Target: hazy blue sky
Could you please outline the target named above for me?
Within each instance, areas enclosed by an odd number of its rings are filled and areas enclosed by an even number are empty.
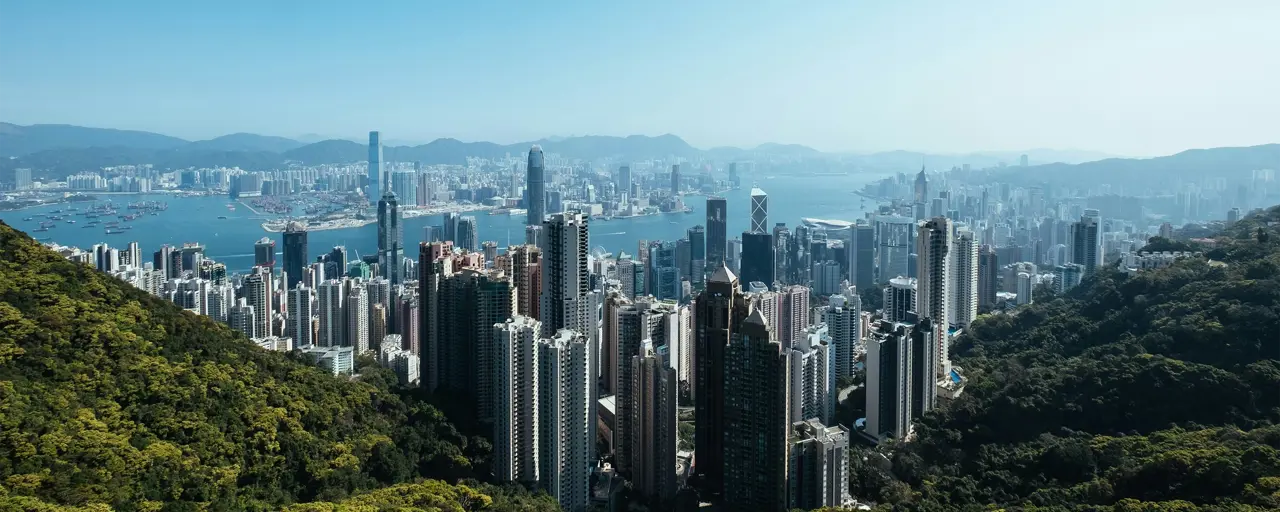
[[[1280,143],[1280,1],[1129,0],[747,1],[341,1],[0,1],[0,120],[19,123],[63,123],[157,131],[190,139],[241,131],[288,136],[310,133],[353,136],[378,128],[390,139],[428,140],[438,137],[513,142],[551,135],[676,133],[696,146],[749,145],[770,141],[807,144],[825,150],[909,149],[950,152],[1055,147],[1151,156],[1196,147]]]

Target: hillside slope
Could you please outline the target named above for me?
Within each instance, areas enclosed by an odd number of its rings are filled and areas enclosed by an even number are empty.
[[[857,461],[852,484],[855,494],[886,503],[927,510],[1003,507],[1044,507],[1055,510],[1275,510],[1280,508],[1280,206],[1231,227],[1206,255],[1213,260],[1183,260],[1169,268],[1129,275],[1105,269],[1065,296],[1037,302],[1010,314],[981,317],[957,343],[952,360],[967,371],[970,382],[962,398],[917,424],[918,441],[891,451],[884,465]]]
[[[85,266],[67,261],[0,222],[0,497],[73,506],[104,504],[122,510],[153,509],[162,504],[183,502],[219,510],[276,510],[291,503],[343,499],[352,494],[418,478],[456,479],[470,476],[477,444],[460,435],[434,407],[396,392],[386,371],[371,367],[358,382],[335,378],[287,355],[261,350],[223,325],[189,313]]]

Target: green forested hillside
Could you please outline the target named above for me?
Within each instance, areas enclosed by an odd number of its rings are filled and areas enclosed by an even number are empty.
[[[469,442],[432,406],[391,389],[381,369],[372,369],[358,382],[333,377],[287,355],[263,351],[221,325],[146,294],[83,265],[71,263],[0,222],[0,510],[36,510],[35,503],[84,507],[102,503],[119,510],[274,510],[299,502],[339,500],[364,491],[419,478],[455,479],[469,476],[487,443]]]
[[[1279,206],[1242,222],[1224,232],[1218,248],[1204,248],[1208,259],[1180,261],[1170,268],[1129,275],[1113,271],[1100,272],[1066,296],[1024,307],[1011,314],[982,316],[952,351],[955,364],[964,367],[970,380],[963,397],[917,424],[917,441],[883,451],[887,460],[859,449],[851,484],[856,495],[912,510],[1007,508],[1070,510],[1276,510],[1280,508],[1280,215]]]

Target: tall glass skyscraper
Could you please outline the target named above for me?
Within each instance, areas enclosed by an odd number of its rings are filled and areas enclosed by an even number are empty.
[[[378,131],[370,131],[369,136],[368,159],[368,183],[366,191],[366,197],[372,202],[377,198],[381,198],[385,182],[383,168],[383,156],[382,145],[380,141],[380,135]]]
[[[295,221],[288,223],[283,234],[283,264],[282,268],[287,277],[286,285],[288,290],[294,289],[301,280],[308,261],[308,252],[307,231],[304,224]]]
[[[546,213],[545,204],[544,157],[541,145],[533,145],[529,152],[527,169],[526,188],[527,225],[541,225]]]
[[[401,284],[402,280],[401,271],[403,256],[403,228],[402,215],[398,208],[397,198],[393,192],[387,190],[378,203],[378,259],[380,275],[390,280],[392,284]]]
[[[727,236],[727,200],[719,197],[708,197],[706,209],[706,263],[708,268],[717,269],[726,262]]]

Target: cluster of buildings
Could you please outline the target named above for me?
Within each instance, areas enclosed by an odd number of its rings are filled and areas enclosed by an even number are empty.
[[[503,173],[524,170],[523,181],[489,182],[528,211],[524,243],[505,247],[481,239],[474,218],[447,214],[442,225],[427,228],[416,256],[405,254],[401,197],[420,197],[422,182],[385,171],[379,133],[371,133],[366,175],[354,181],[377,205],[377,253],[353,262],[341,246],[310,260],[305,226],[293,222],[281,234],[280,262],[274,240],[265,237],[255,245],[255,268],[244,274],[228,275],[224,265],[205,258],[201,245],[166,246],[146,257],[134,243],[121,250],[100,243],[87,251],[61,248],[64,254],[234,328],[267,350],[300,350],[314,355],[316,364],[338,375],[356,372],[355,356],[369,355],[409,386],[420,386],[470,405],[470,414],[491,432],[493,479],[543,488],[570,512],[588,510],[592,500],[614,500],[624,480],[638,499],[668,507],[685,491],[731,510],[781,510],[853,506],[849,490],[849,443],[911,440],[915,420],[964,391],[963,371],[951,364],[950,346],[981,312],[1030,302],[1039,284],[1066,290],[1115,258],[1134,268],[1154,268],[1186,254],[1130,254],[1144,240],[1141,231],[1070,202],[1051,204],[1033,190],[1003,190],[996,201],[985,187],[933,190],[924,170],[906,188],[900,175],[878,189],[905,192],[860,220],[806,219],[794,226],[769,222],[768,193],[752,189],[747,230],[730,239],[728,201],[709,196],[705,220],[676,241],[641,240],[634,254],[591,254],[592,198],[615,212],[698,188],[708,191],[723,184],[685,177],[679,166],[641,178],[625,165],[604,183],[532,147],[522,165],[503,165]],[[849,391],[860,376],[866,385],[865,418],[853,425],[838,424],[835,411],[842,391]],[[692,416],[693,435],[681,450],[680,425]],[[876,310],[863,305],[868,294],[884,301]],[[740,182],[735,164],[730,166],[730,185]],[[546,174],[552,161],[561,176]]]

